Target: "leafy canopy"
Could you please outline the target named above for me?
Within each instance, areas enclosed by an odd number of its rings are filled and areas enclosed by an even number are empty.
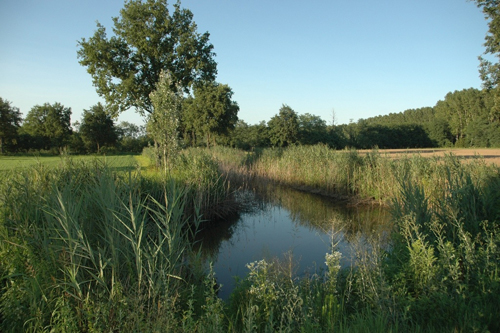
[[[480,61],[480,75],[485,89],[494,91],[495,106],[492,110],[490,117],[495,121],[500,122],[500,2],[497,0],[475,0],[476,5],[482,10],[488,23],[489,29],[485,39],[484,45],[486,49],[484,53],[486,55],[490,55],[494,58],[496,58],[496,63],[483,57],[479,57]]]
[[[80,134],[88,151],[99,153],[102,147],[106,145],[112,145],[116,143],[117,139],[117,133],[115,128],[113,119],[111,117],[106,111],[104,106],[100,102],[88,110],[84,110],[83,116],[80,128]]]
[[[134,106],[141,114],[154,112],[150,96],[155,89],[162,70],[171,72],[173,82],[179,82],[182,89],[186,92],[197,82],[214,80],[217,72],[213,49],[213,45],[209,42],[209,33],[198,34],[191,10],[180,8],[180,1],[173,5],[174,10],[171,14],[166,0],[128,0],[120,12],[120,17],[114,17],[113,36],[108,38],[105,27],[97,22],[97,29],[93,37],[79,41],[78,57],[81,65],[85,66],[91,75],[98,94],[104,98],[113,116]]]
[[[296,142],[298,137],[299,130],[299,126],[298,115],[292,108],[287,105],[283,104],[279,111],[279,114],[272,117],[268,123],[270,139],[273,145],[282,147],[287,146]]]
[[[184,104],[183,118],[186,131],[194,131],[196,135],[205,137],[207,146],[210,146],[211,141],[215,141],[215,136],[226,136],[235,126],[238,119],[237,114],[239,110],[238,104],[232,100],[233,90],[227,85],[214,82],[207,82],[194,88],[194,97],[188,97]]]
[[[18,108],[11,106],[10,102],[1,98],[0,99],[0,153],[3,154],[5,146],[15,141],[17,136],[17,131],[20,125],[22,119],[21,114]]]
[[[71,108],[67,108],[57,102],[53,104],[46,103],[42,105],[37,105],[32,108],[27,115],[23,124],[23,128],[24,132],[37,140],[37,148],[48,149],[54,147],[63,147],[68,141],[72,133],[71,124]]]

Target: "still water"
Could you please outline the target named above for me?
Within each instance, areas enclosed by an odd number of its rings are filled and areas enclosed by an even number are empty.
[[[247,264],[261,259],[282,258],[291,254],[296,265],[296,274],[300,276],[307,273],[313,273],[325,267],[325,253],[331,252],[332,242],[336,243],[336,250],[342,253],[341,265],[345,266],[350,265],[353,254],[353,243],[360,244],[359,240],[387,233],[390,227],[388,210],[377,206],[368,206],[349,207],[330,198],[276,186],[269,186],[263,189],[251,191],[247,190],[239,192],[240,199],[246,202],[247,209],[230,220],[219,221],[199,234],[202,247],[202,253],[206,261],[212,261],[217,282],[222,285],[218,296],[226,300],[235,286],[235,277],[244,278],[248,273]]]

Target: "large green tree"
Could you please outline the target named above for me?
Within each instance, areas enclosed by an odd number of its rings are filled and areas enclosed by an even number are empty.
[[[25,119],[22,127],[23,131],[33,139],[31,148],[40,149],[60,148],[66,145],[69,141],[72,132],[71,125],[71,108],[64,107],[61,103],[57,103],[52,104],[46,103],[42,105],[36,105],[30,110]]]
[[[22,120],[20,112],[18,108],[11,106],[11,102],[0,98],[0,154],[4,154],[5,147],[11,146],[10,145],[15,142],[18,134],[18,129]]]
[[[438,101],[435,107],[435,113],[437,118],[446,119],[449,124],[451,132],[458,144],[463,144],[466,133],[466,129],[470,123],[483,115],[489,114],[490,110],[487,109],[484,100],[484,92],[473,88],[472,88],[451,92],[446,95],[444,100]]]
[[[309,145],[316,144],[321,142],[326,143],[328,140],[327,136],[328,136],[326,121],[322,119],[318,116],[307,113],[298,116],[299,132],[298,131],[299,139],[300,143]]]
[[[117,140],[117,135],[113,120],[105,108],[100,102],[89,109],[84,111],[79,131],[79,132],[88,151],[100,153],[102,147],[107,146],[111,146],[115,144]]]
[[[184,128],[186,132],[193,134],[197,137],[204,137],[207,147],[215,143],[215,138],[223,136],[227,136],[237,123],[239,107],[237,103],[232,100],[233,90],[227,85],[214,82],[206,82],[205,84],[196,86],[193,92],[195,97],[188,97],[185,101],[183,115]]]
[[[173,5],[172,14],[166,0],[128,0],[120,12],[120,17],[114,17],[113,36],[108,38],[105,27],[98,23],[95,35],[88,39],[83,38],[79,43],[78,55],[81,65],[86,66],[93,79],[93,83],[99,95],[105,99],[113,116],[134,106],[141,113],[153,113],[153,108],[150,95],[155,89],[162,70],[170,72],[174,83],[179,85],[187,92],[197,81],[214,81],[217,72],[213,49],[213,45],[209,42],[209,33],[198,34],[191,10],[181,8],[180,1]]]
[[[283,104],[279,111],[279,114],[275,115],[268,123],[270,140],[273,145],[282,147],[287,146],[294,143],[298,140],[299,128],[299,122],[297,113],[293,109],[287,105]]]
[[[250,125],[242,120],[238,120],[236,124],[234,129],[231,134],[231,145],[241,149],[248,150],[258,147],[266,147],[270,146],[268,131],[267,125],[265,121],[261,121],[259,124]]]
[[[494,107],[489,110],[489,115],[487,119],[490,123],[500,122],[500,1],[496,0],[475,0],[475,2],[479,8],[481,8],[488,23],[489,30],[486,36],[484,45],[486,49],[484,53],[487,57],[480,57],[480,75],[485,89],[493,92],[494,100]],[[490,60],[491,59],[496,59],[496,61]]]

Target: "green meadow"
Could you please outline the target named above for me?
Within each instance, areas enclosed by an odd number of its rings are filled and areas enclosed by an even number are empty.
[[[66,156],[48,156],[26,155],[22,155],[6,156],[0,155],[0,171],[15,170],[31,167],[31,166],[42,165],[49,167],[57,167],[63,164],[65,159],[70,158]],[[98,160],[108,165],[110,168],[118,170],[125,170],[134,169],[139,164],[145,160],[141,161],[141,157],[137,155],[124,155],[102,156],[78,155],[76,156],[71,156],[72,161],[83,161]]]

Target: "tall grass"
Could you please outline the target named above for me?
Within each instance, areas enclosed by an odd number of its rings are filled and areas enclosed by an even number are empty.
[[[376,150],[364,156],[354,151],[334,152],[322,146],[267,150],[248,156],[233,154],[227,150],[215,151],[218,158],[224,161],[226,168],[243,172],[244,177],[270,181],[332,195],[358,196],[360,200],[371,196],[384,204],[390,205],[395,225],[390,248],[384,249],[374,243],[369,252],[361,242],[358,253],[350,269],[337,271],[329,263],[327,272],[302,279],[293,278],[288,269],[283,274],[283,264],[275,262],[257,262],[249,266],[251,272],[232,296],[232,317],[239,330],[272,331],[390,331],[498,331],[500,284],[500,237],[498,225],[500,221],[500,183],[499,168],[487,165],[480,159],[464,163],[454,156],[426,159],[417,155],[394,160],[381,156]],[[334,247],[326,257],[327,262],[336,252]]]
[[[41,165],[17,172],[0,173],[0,276],[0,330],[7,332],[72,331],[79,332],[128,331],[217,332],[312,332],[350,331],[385,332],[499,331],[500,285],[500,176],[497,168],[486,166],[479,160],[464,164],[451,155],[442,160],[413,157],[389,160],[375,151],[365,156],[353,151],[335,152],[320,146],[311,148],[293,147],[288,150],[270,150],[249,154],[219,149],[208,153],[195,150],[185,152],[168,179],[153,171],[115,172],[99,161],[76,162],[68,160],[56,169]],[[204,201],[215,207],[222,202],[229,186],[216,168],[221,167],[242,173],[245,180],[270,180],[306,189],[344,196],[373,197],[390,206],[395,224],[390,247],[378,247],[376,234],[359,239],[358,251],[350,268],[340,269],[341,256],[332,235],[332,249],[325,255],[326,269],[299,279],[295,274],[294,257],[249,263],[249,275],[240,281],[226,305],[216,297],[215,275],[204,269],[191,241],[204,217]],[[215,153],[220,162],[218,166],[209,155]]]
[[[402,199],[395,200],[393,206],[396,229],[394,247],[387,261],[388,274],[392,279],[391,284],[399,303],[400,311],[406,318],[422,326],[469,331],[500,331],[498,319],[500,304],[500,277],[498,273],[500,266],[500,235],[498,226],[500,221],[500,179],[498,174],[479,181],[475,180],[470,173],[457,165],[445,169],[444,188],[440,196],[430,195],[419,183],[402,182]]]
[[[445,176],[443,180],[445,187],[438,196],[433,190],[426,191],[421,183],[404,177],[399,183],[399,196],[394,196],[391,204],[395,226],[390,249],[372,246],[368,252],[361,242],[357,255],[350,268],[341,270],[338,262],[340,255],[334,247],[326,256],[327,270],[303,279],[294,278],[291,261],[259,261],[249,265],[250,273],[233,294],[230,308],[237,331],[304,331],[327,332],[335,331],[400,332],[499,331],[500,285],[500,190],[500,176],[496,174],[477,182],[466,170],[467,166],[449,164],[444,166]]]
[[[146,192],[140,173],[117,174],[98,161],[77,163],[70,162],[62,167],[49,169],[41,165],[18,173],[2,174],[0,194],[2,199],[1,248],[1,264],[2,288],[0,302],[2,332],[33,331],[144,331],[177,329],[182,321],[183,311],[189,308],[186,298],[193,298],[203,291],[203,284],[190,282],[205,280],[203,272],[192,264],[197,261],[191,249],[191,240],[201,220],[200,215],[186,216],[185,203],[191,204],[190,188],[172,180],[166,180],[155,188],[162,190],[153,195]],[[200,309],[201,304],[196,304],[196,312]]]
[[[362,154],[355,150],[336,151],[323,145],[314,146],[293,146],[286,148],[275,148],[265,149],[251,153],[245,153],[234,149],[218,147],[210,152],[218,159],[223,171],[235,178],[240,178],[247,182],[252,181],[272,181],[299,189],[345,199],[363,201],[369,199],[388,206],[394,196],[399,196],[399,183],[402,178],[419,184],[432,195],[440,195],[445,184],[447,170],[454,172],[459,169],[470,174],[474,181],[483,181],[489,174],[496,172],[479,158],[471,160],[467,163],[463,163],[456,157],[451,154],[442,158],[424,158],[417,154],[413,155],[406,155],[397,159],[392,159],[384,156],[376,150]]]

